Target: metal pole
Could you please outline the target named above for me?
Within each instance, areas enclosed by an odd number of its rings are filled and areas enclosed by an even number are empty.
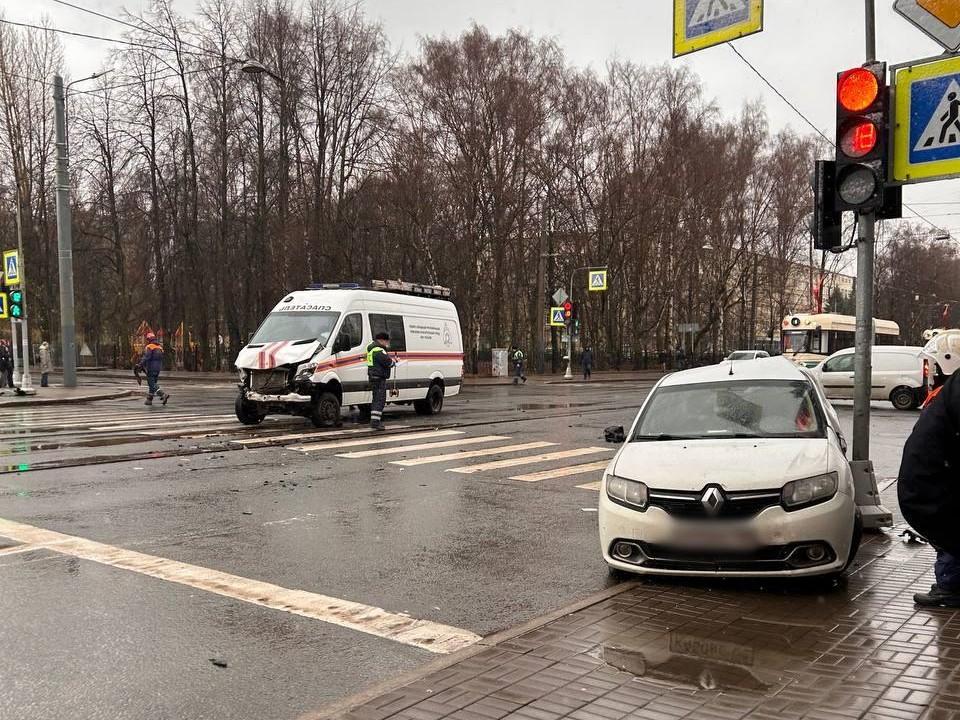
[[[544,328],[542,311],[543,307],[545,291],[545,276],[546,254],[542,252],[542,234],[541,236],[541,252],[538,259],[537,290],[536,310],[537,314],[536,333],[536,348],[535,346],[536,358],[535,369],[537,373],[544,374]]]
[[[865,36],[866,62],[874,62],[876,59],[876,33],[875,10],[875,0],[865,0]]]
[[[61,341],[64,387],[77,387],[76,369],[76,346],[75,329],[71,214],[69,196],[69,183],[65,117],[65,96],[62,76],[56,75],[54,79],[54,90],[57,160],[56,185],[61,327]]]
[[[872,376],[873,308],[874,216],[874,212],[860,214],[857,255],[856,312],[854,414],[853,439],[853,461],[868,461],[870,457],[870,403]]]
[[[16,215],[18,246],[19,277],[20,281],[19,287],[21,291],[21,306],[23,310],[23,315],[20,321],[22,337],[22,360],[21,364],[22,370],[19,380],[15,377],[15,381],[19,386],[21,393],[30,394],[35,394],[32,384],[32,379],[30,371],[30,343],[27,316],[27,281],[25,272],[26,266],[22,233],[22,219],[19,198],[19,182],[18,184]],[[16,338],[12,338],[14,346]]]
[[[568,339],[567,356],[567,362],[564,379],[573,379],[572,370],[573,342],[573,320],[571,317],[566,327]],[[571,273],[569,287],[569,302],[574,303],[573,288],[573,279],[576,272],[581,268],[576,268]]]

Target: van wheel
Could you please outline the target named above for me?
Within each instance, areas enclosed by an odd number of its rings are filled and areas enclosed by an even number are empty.
[[[341,424],[340,413],[340,402],[335,394],[328,392],[323,392],[314,403],[310,417],[314,427],[324,427],[337,426]]]
[[[891,393],[890,400],[893,405],[897,410],[906,411],[915,409],[919,405],[917,394],[912,388],[904,387],[898,387]]]
[[[237,419],[244,425],[257,425],[261,423],[266,415],[259,412],[256,404],[245,400],[242,394],[238,394],[235,403],[235,411]]]
[[[419,415],[432,415],[440,413],[442,409],[444,400],[444,390],[438,383],[433,383],[430,388],[425,399],[414,401],[415,412]]]

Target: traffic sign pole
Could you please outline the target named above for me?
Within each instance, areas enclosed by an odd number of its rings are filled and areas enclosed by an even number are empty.
[[[54,88],[57,165],[56,179],[57,217],[61,317],[61,342],[63,369],[63,387],[77,387],[76,369],[76,350],[72,242],[71,211],[69,201],[69,182],[65,119],[65,100],[62,76],[56,75],[53,82]]]
[[[872,371],[872,347],[874,339],[873,306],[874,276],[875,212],[871,210],[859,213],[858,222],[856,308],[854,414],[852,459],[850,463],[855,485],[855,501],[861,513],[864,528],[892,527],[892,514],[882,505],[870,456],[870,430]],[[875,62],[875,21],[874,0],[865,0],[866,63]]]

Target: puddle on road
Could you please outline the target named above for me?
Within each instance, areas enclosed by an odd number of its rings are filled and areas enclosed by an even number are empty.
[[[814,659],[809,653],[792,647],[792,639],[799,639],[810,632],[810,625],[777,624],[774,628],[769,624],[742,618],[728,625],[705,623],[686,625],[658,635],[648,641],[611,642],[596,646],[589,654],[610,666],[627,673],[674,687],[679,686],[705,690],[737,690],[766,695],[775,694],[791,683],[803,666]]]

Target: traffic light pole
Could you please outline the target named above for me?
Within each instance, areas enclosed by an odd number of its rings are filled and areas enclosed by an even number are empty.
[[[69,201],[69,182],[65,119],[65,98],[63,78],[56,74],[54,82],[55,120],[57,156],[56,185],[60,299],[61,323],[61,343],[64,387],[77,387],[76,369],[76,350],[72,250],[72,234],[71,213]]]
[[[855,490],[855,502],[859,509],[864,528],[892,527],[892,514],[882,505],[870,454],[870,430],[872,375],[872,347],[874,339],[874,254],[876,213],[872,211],[859,213],[858,221],[856,309],[854,412],[852,460],[850,466],[853,474]],[[866,63],[876,62],[875,41],[875,19],[874,0],[865,0],[865,35]]]

